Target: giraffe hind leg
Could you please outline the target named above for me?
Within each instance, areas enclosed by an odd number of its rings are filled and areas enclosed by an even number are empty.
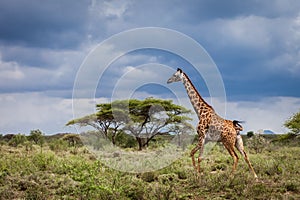
[[[239,159],[235,151],[234,150],[233,146],[232,148],[230,148],[229,152],[233,159],[232,173],[234,173],[236,169],[238,163],[238,159]]]
[[[248,165],[249,168],[252,172],[255,178],[257,178],[257,176],[253,168],[247,155],[245,151],[244,150],[243,142],[242,139],[241,135],[237,135],[236,142],[236,144],[235,145],[238,150],[244,158],[244,159]]]
[[[234,150],[234,145],[229,142],[223,141],[223,143],[225,147],[233,159],[232,173],[236,170],[237,162],[238,164],[238,159],[239,159],[235,151]]]
[[[197,170],[200,174],[200,165],[202,158],[204,147],[203,143],[200,149],[199,148],[198,162],[198,166]]]

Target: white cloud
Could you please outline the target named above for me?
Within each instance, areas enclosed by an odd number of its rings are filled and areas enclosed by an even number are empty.
[[[199,33],[195,37],[209,45],[211,53],[218,55],[217,60],[220,55],[222,62],[232,62],[227,65],[251,65],[253,69],[262,69],[266,72],[277,73],[295,74],[300,73],[300,52],[299,48],[300,38],[300,14],[296,15],[286,16],[285,15],[272,18],[256,15],[254,11],[252,15],[236,16],[233,18],[215,18],[208,21],[201,22],[196,26],[192,27],[187,24],[185,30],[189,32],[191,31]],[[241,60],[241,58],[250,58],[244,64]],[[226,59],[221,57],[226,55]]]
[[[154,63],[149,63],[147,64],[141,65],[137,67],[133,67],[129,66],[124,68],[125,73],[120,77],[115,85],[114,85],[112,98],[115,100],[120,98],[125,99],[131,98],[136,91],[143,86],[150,84],[154,84],[159,85],[163,87],[165,87],[167,78],[170,74],[174,73],[174,70],[170,67],[165,65]]]
[[[227,102],[227,116],[231,119],[236,119],[241,120],[247,122],[243,124],[245,131],[243,132],[252,131],[256,131],[260,129],[269,129],[277,133],[285,133],[288,131],[283,125],[286,120],[295,113],[300,111],[300,98],[292,97],[267,97],[257,101],[253,102],[247,101]]]
[[[66,129],[64,125],[68,120],[72,119],[72,103],[70,99],[57,98],[53,97],[48,97],[40,93],[11,93],[7,94],[0,94],[1,114],[0,126],[1,128],[0,132],[3,133],[19,133],[17,132],[28,134],[31,130],[36,129],[40,129],[47,134],[51,134],[62,131],[70,131],[67,127]]]
[[[280,30],[281,26],[286,26],[285,20],[281,19],[271,19],[259,16],[251,15],[249,16],[239,16],[235,18],[215,19],[208,21],[204,22],[198,26],[200,27],[198,28],[205,27],[204,34],[207,40],[210,40],[218,38],[218,43],[210,41],[219,47],[226,47],[235,46],[263,51],[269,48],[273,41],[274,34],[277,33],[273,31]]]
[[[1,115],[0,126],[1,128],[0,133],[17,133],[19,132],[28,134],[32,129],[39,129],[47,134],[51,134],[59,132],[76,132],[75,127],[65,127],[65,124],[74,117],[78,118],[95,112],[95,103],[105,103],[110,102],[110,98],[84,99],[75,99],[73,103],[72,99],[67,99],[47,96],[42,93],[13,93],[9,94],[0,94]],[[226,117],[222,112],[224,104],[215,99],[213,102],[215,110],[221,116],[231,120],[236,119],[244,121],[244,134],[248,131],[256,131],[260,129],[270,129],[277,133],[284,133],[288,130],[282,126],[285,120],[300,110],[300,98],[290,97],[268,97],[255,102],[245,101],[227,102],[227,108]],[[192,110],[191,104],[183,88],[179,87],[176,91],[170,91],[175,93],[175,97],[166,99],[173,99],[174,103],[184,106]],[[151,96],[155,98],[164,98],[165,95],[154,95],[143,91],[135,93],[135,98],[146,98]],[[197,115],[191,115],[194,119],[193,124],[197,125]],[[207,102],[211,103],[210,98],[205,97]],[[73,108],[75,112],[73,114]]]
[[[103,5],[103,12],[106,17],[115,17],[119,18],[123,16],[128,7],[127,4],[122,1],[113,1],[111,2],[104,2]]]
[[[220,20],[220,24],[224,25],[223,26],[223,33],[225,33],[229,42],[233,42],[240,45],[255,48],[262,48],[268,46],[269,46],[270,38],[268,31],[265,25],[266,25],[268,20],[264,18],[255,16],[249,16],[247,17],[241,17],[231,20]]]
[[[92,15],[93,13],[95,17],[97,15],[102,16],[108,18],[122,18],[128,8],[130,2],[124,1],[113,0],[108,2],[106,1],[102,1],[92,0],[91,5],[88,7]]]
[[[10,81],[14,81],[23,79],[25,76],[23,72],[21,70],[17,63],[12,61],[10,62],[5,62],[1,60],[1,55],[0,57],[0,80],[1,80],[0,82],[4,84],[4,82]]]
[[[277,35],[274,36],[273,41],[274,45],[272,46],[274,51],[279,51],[275,56],[270,58],[266,63],[268,68],[282,72],[288,72],[291,74],[300,74],[300,51],[299,47],[300,39],[300,14],[294,18],[287,20],[282,21],[281,26],[277,23]],[[277,50],[280,49],[280,51]]]

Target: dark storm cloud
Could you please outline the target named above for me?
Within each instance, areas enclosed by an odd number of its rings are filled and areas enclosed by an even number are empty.
[[[127,20],[150,24],[169,22],[163,25],[170,27],[175,26],[179,24],[186,25],[190,24],[194,25],[204,21],[219,19],[226,19],[254,15],[268,18],[272,18],[294,16],[298,14],[300,7],[298,0],[285,1],[277,0],[253,1],[229,0],[225,1],[215,0],[191,0],[183,1],[179,0],[151,1],[143,0],[141,1],[133,1],[128,4],[126,14],[125,16]]]
[[[300,72],[299,62],[300,22],[299,18],[300,2],[295,0],[285,1],[276,0],[256,1],[247,1],[233,0],[225,1],[211,0],[207,1],[203,0],[174,1],[169,0],[159,1],[61,1],[45,1],[31,0],[25,1],[8,0],[0,2],[0,56],[2,64],[7,65],[0,70],[5,70],[11,74],[23,73],[24,77],[5,81],[2,91],[14,90],[17,84],[21,85],[16,91],[25,90],[28,85],[28,90],[52,88],[58,89],[61,84],[61,89],[71,88],[76,72],[84,58],[84,53],[80,53],[82,46],[94,45],[114,34],[131,28],[149,26],[158,26],[171,28],[182,32],[196,40],[206,49],[218,66],[223,78],[227,91],[231,96],[248,95],[264,96],[270,94],[300,96],[299,91],[292,86],[298,84],[299,80],[294,74]],[[48,81],[43,81],[38,84],[31,83],[34,76],[43,77]],[[127,64],[133,66],[137,64],[134,60]],[[278,83],[272,85],[272,81]],[[157,55],[162,57],[167,55]]]
[[[85,23],[87,18],[89,1],[48,1],[30,0],[26,1],[18,0],[2,0],[0,3],[0,42],[6,44],[18,44],[28,46],[58,48],[73,48],[77,46],[82,39],[82,36],[86,29]]]

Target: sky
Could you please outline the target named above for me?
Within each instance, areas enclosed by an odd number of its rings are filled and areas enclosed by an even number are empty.
[[[178,82],[167,86],[166,81],[178,67],[182,68],[188,75],[206,101],[212,104],[220,115],[226,118],[242,120],[245,131],[257,131],[261,129],[269,129],[277,133],[283,133],[288,131],[283,125],[284,121],[300,110],[300,2],[296,0],[279,0],[249,1],[229,0],[225,1],[211,0],[184,1],[176,0],[153,1],[139,0],[108,1],[38,0],[0,0],[0,134],[17,133],[29,134],[31,130],[39,129],[46,134],[77,131],[74,127],[65,127],[66,123],[75,117],[83,116],[94,111],[95,103],[109,102],[113,99],[154,97],[173,100],[188,108],[192,108],[182,85]],[[151,31],[124,39],[112,46],[107,43],[111,38],[116,42],[122,34],[137,30],[147,30],[148,27],[173,33],[162,38]],[[142,48],[124,51],[128,46],[143,45],[146,41],[156,42],[153,47],[166,45],[176,52],[158,48]],[[182,39],[176,40],[176,33],[195,42],[203,48],[199,55]],[[214,94],[214,84],[221,80],[227,98],[219,100]],[[191,60],[196,59],[199,65],[195,66],[183,55],[190,55]],[[202,69],[206,68],[219,78],[216,80]],[[102,67],[98,62],[107,59],[110,63]],[[176,51],[183,53],[178,56]]]

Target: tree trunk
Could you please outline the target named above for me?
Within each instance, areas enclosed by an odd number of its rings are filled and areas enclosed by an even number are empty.
[[[158,133],[155,134],[154,133],[151,137],[147,137],[145,143],[144,142],[143,147],[147,147],[146,146],[148,147],[149,143]]]
[[[142,142],[142,138],[138,137],[136,137],[137,143],[138,141],[138,143],[139,148],[138,146],[139,149],[137,150],[141,151],[143,146]]]
[[[116,144],[116,141],[115,140],[116,134],[112,134],[112,143],[115,147]]]
[[[178,137],[178,145],[180,148],[181,144],[181,136],[179,132]]]

